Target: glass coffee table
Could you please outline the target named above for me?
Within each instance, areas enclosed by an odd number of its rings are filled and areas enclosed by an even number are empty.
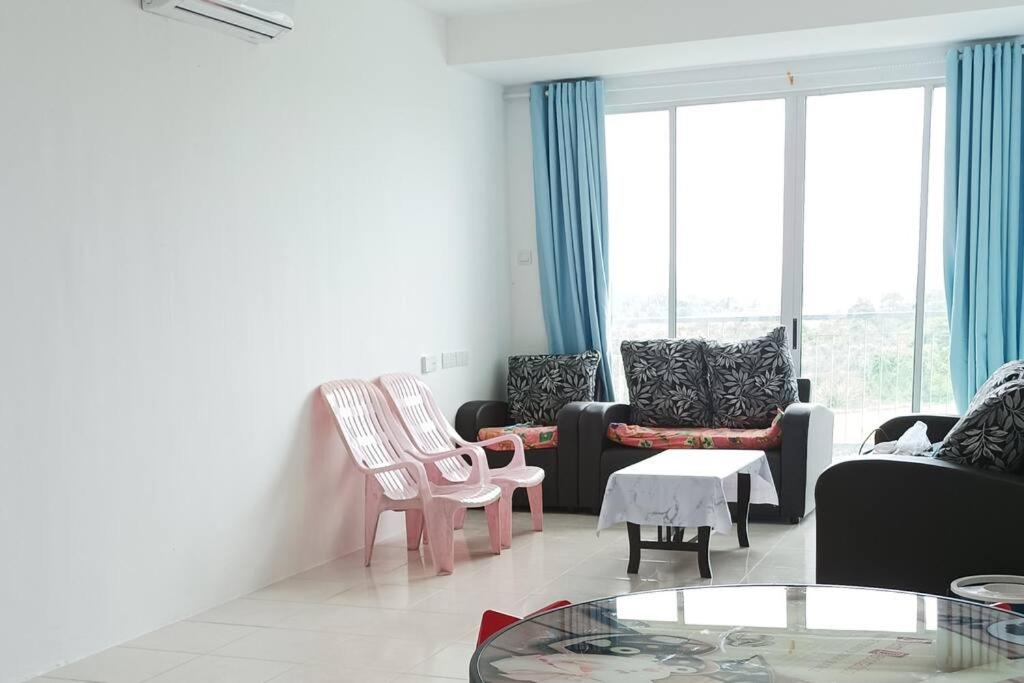
[[[698,587],[630,594],[569,606],[515,623],[483,644],[471,659],[469,676],[472,683],[564,683],[591,681],[622,683],[674,682],[779,683],[867,681],[1024,681],[1024,617],[972,603],[905,592],[829,586],[749,586]]]

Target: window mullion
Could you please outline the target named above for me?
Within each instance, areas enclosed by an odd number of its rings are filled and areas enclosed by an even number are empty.
[[[674,339],[677,335],[677,111],[672,107],[669,111],[669,153],[670,157],[669,190],[670,203],[669,208],[670,213],[669,220],[669,249],[668,336]]]
[[[781,323],[793,334],[792,323],[795,319],[798,334],[802,325],[803,258],[804,183],[806,124],[806,95],[799,94],[786,97],[786,116],[784,196],[783,277],[782,288]],[[793,361],[799,373],[802,367],[802,339],[798,339],[793,349]]]
[[[915,307],[915,325],[913,359],[913,368],[912,411],[920,412],[922,400],[923,366],[924,304],[926,284],[928,212],[929,200],[931,129],[933,86],[929,85],[924,87],[921,166],[918,255]]]

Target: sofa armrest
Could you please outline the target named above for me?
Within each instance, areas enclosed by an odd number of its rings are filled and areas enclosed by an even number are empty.
[[[925,423],[929,440],[933,443],[942,441],[960,418],[954,415],[909,414],[893,418],[880,425],[876,434],[875,444],[881,441],[895,441],[918,421]]]
[[[630,406],[626,404],[596,402],[588,405],[579,418],[579,491],[578,498],[580,506],[595,512],[600,508],[604,492],[601,488],[601,455],[608,444],[607,435],[608,426],[613,422],[629,422]]]
[[[947,595],[951,580],[973,574],[1024,574],[1024,544],[1019,543],[1020,500],[1024,497],[1024,478],[958,465],[927,457],[889,456],[849,458],[829,467],[819,479],[816,492],[817,582],[822,583],[889,588]]]
[[[558,502],[560,507],[574,511],[579,505],[579,494],[580,451],[579,443],[580,418],[590,404],[589,402],[572,402],[565,405],[559,412],[556,418],[556,423],[558,430]]]
[[[780,464],[783,481],[776,484],[785,487],[785,492],[779,490],[781,508],[779,513],[784,517],[793,519],[807,515],[814,510],[814,492],[819,476],[832,463],[834,414],[830,410],[819,404],[807,403],[793,403],[785,411],[782,418],[782,442]]]
[[[474,442],[478,440],[478,433],[480,429],[487,427],[504,427],[510,424],[508,406],[507,402],[501,401],[471,401],[464,404],[458,409],[455,419],[455,430],[466,441]]]

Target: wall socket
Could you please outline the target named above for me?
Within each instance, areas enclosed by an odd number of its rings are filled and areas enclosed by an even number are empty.
[[[436,354],[430,354],[421,356],[421,374],[429,374],[438,371],[438,358]]]
[[[468,351],[451,351],[441,353],[441,367],[445,369],[459,367],[464,367],[469,365],[469,358]]]

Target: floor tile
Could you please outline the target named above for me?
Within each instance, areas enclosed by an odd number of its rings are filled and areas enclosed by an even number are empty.
[[[154,683],[264,683],[293,668],[295,664],[254,659],[235,658],[206,655],[193,660],[148,680]]]
[[[510,593],[503,591],[504,586],[463,586],[444,589],[416,603],[414,610],[420,611],[463,614],[478,616],[488,609],[514,614],[528,594],[527,590]]]
[[[480,613],[457,614],[410,611],[388,611],[386,617],[375,623],[372,630],[367,630],[368,635],[381,636],[412,640],[419,640],[432,644],[436,650],[460,638],[470,629],[480,624]]]
[[[277,677],[272,679],[273,683],[390,683],[395,680],[395,672],[354,668],[345,664],[328,664],[318,663],[314,664],[297,666]]]
[[[209,653],[254,632],[256,627],[187,621],[176,623],[126,643],[124,647],[202,654]]]
[[[479,624],[479,615],[483,612],[471,613],[448,613],[407,610],[378,609],[340,605],[310,605],[282,623],[282,627],[290,629],[331,632],[356,636],[362,635],[408,639],[425,639],[437,643],[438,648],[459,637],[475,624]]]
[[[443,649],[426,660],[410,669],[410,673],[421,675],[455,678],[468,678],[469,662],[475,650],[475,646],[462,643],[455,643]]]
[[[263,659],[296,663],[304,663],[316,661],[323,661],[331,656],[337,649],[344,636],[334,633],[316,631],[264,628],[217,651],[216,654],[223,656]]]
[[[392,614],[397,618],[406,614],[405,612],[346,605],[324,604],[309,604],[281,623],[281,628],[315,631],[321,631],[354,635],[379,632],[384,628],[381,624],[387,621]]]
[[[344,591],[351,587],[350,583],[333,581],[322,581],[296,578],[292,577],[281,581],[249,594],[247,598],[257,600],[283,601],[290,602],[323,602]]]
[[[48,673],[48,677],[78,679],[98,683],[139,683],[170,670],[195,658],[192,654],[177,653],[117,647],[102,652]]]
[[[350,667],[388,671],[395,673],[416,672],[421,664],[443,649],[445,645],[439,645],[428,638],[412,639],[402,639],[383,637],[344,636],[329,654],[320,656],[318,660],[326,664],[343,664]]]
[[[190,618],[189,621],[258,626],[275,626],[304,607],[304,604],[275,601],[246,599],[242,598],[224,604]]]
[[[381,584],[371,583],[346,590],[326,601],[330,604],[363,607],[395,609],[405,609],[410,608],[419,602],[443,590],[438,584]]]

